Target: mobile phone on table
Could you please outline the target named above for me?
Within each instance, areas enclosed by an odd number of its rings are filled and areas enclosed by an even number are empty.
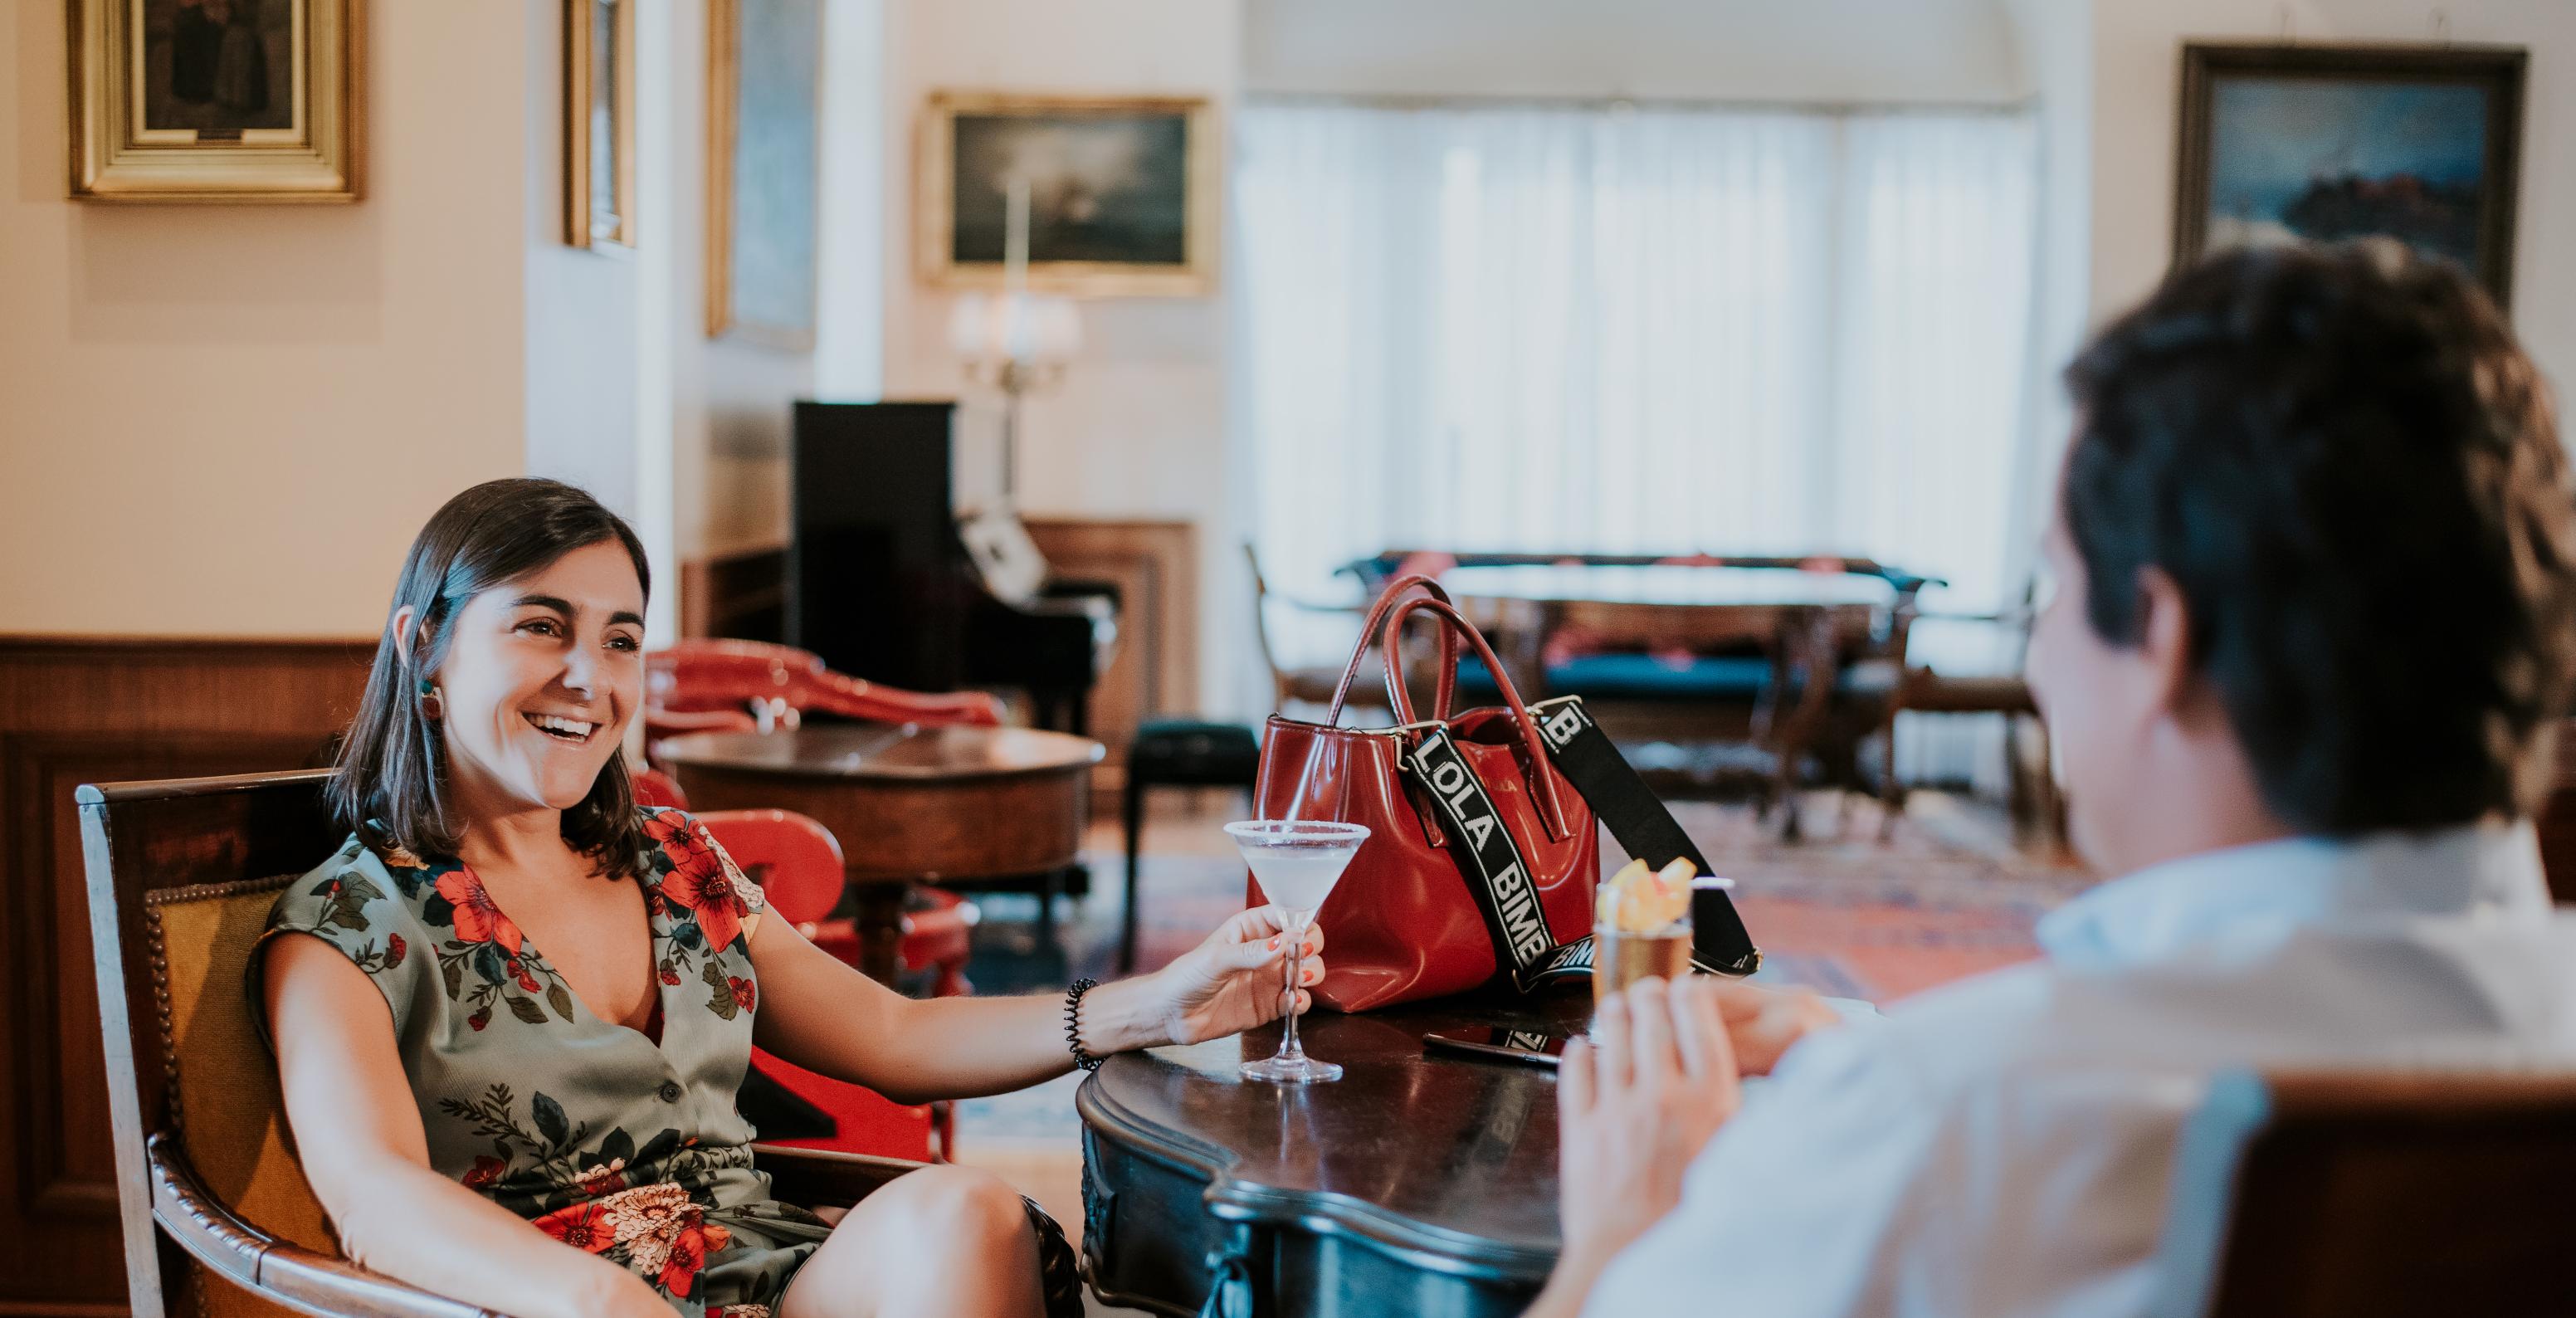
[[[1490,1026],[1429,1033],[1424,1038],[1428,1050],[1519,1062],[1553,1069],[1557,1067],[1567,1044],[1575,1036]]]

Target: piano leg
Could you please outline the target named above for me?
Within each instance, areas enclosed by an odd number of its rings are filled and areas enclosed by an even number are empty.
[[[1122,915],[1120,950],[1117,965],[1122,974],[1134,972],[1138,929],[1138,908],[1141,831],[1144,788],[1132,778],[1123,789],[1122,820],[1125,849],[1125,898]]]
[[[1078,736],[1088,736],[1088,689],[1083,687],[1030,687],[1028,693],[1032,722],[1040,729],[1065,732]]]

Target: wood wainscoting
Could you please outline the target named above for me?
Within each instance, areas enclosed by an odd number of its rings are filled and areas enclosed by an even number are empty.
[[[1091,519],[1028,517],[1028,530],[1057,578],[1113,583],[1121,595],[1120,633],[1115,654],[1093,693],[1090,706],[1090,733],[1109,748],[1094,777],[1095,803],[1113,803],[1124,784],[1126,752],[1139,724],[1148,719],[1197,711],[1199,694],[1199,569],[1196,527],[1188,521]]]
[[[1057,578],[1114,583],[1122,598],[1121,630],[1114,657],[1091,696],[1090,730],[1110,751],[1094,775],[1095,806],[1115,801],[1124,781],[1125,751],[1142,720],[1197,710],[1199,678],[1199,566],[1195,523],[1179,520],[1029,517],[1025,524]],[[683,636],[780,640],[784,575],[783,547],[737,550],[682,564],[680,612]]]
[[[77,784],[288,769],[320,764],[330,738],[346,726],[363,687],[375,641],[0,637],[0,950],[0,1233],[21,1265],[0,1270],[0,1315],[98,1315],[123,1311],[125,1289],[79,831],[72,793]]]

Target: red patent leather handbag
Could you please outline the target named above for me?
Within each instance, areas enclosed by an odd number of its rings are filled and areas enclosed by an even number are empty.
[[[1594,813],[1551,761],[1534,720],[1488,645],[1430,578],[1415,576],[1394,582],[1372,608],[1324,724],[1273,716],[1267,724],[1255,793],[1259,817],[1324,819],[1365,824],[1371,835],[1317,914],[1326,936],[1327,977],[1312,991],[1319,1006],[1356,1011],[1475,989],[1508,969],[1533,979],[1548,954],[1580,942],[1588,932],[1599,863]],[[1468,828],[1483,820],[1506,832],[1528,886],[1510,888],[1499,914],[1520,948],[1541,953],[1525,966],[1503,964],[1515,943],[1495,925],[1470,884],[1477,857],[1460,854],[1428,785],[1435,781],[1465,790],[1459,769],[1474,780]],[[1442,628],[1431,717],[1419,722],[1403,677],[1399,641],[1404,624],[1417,613],[1430,615]],[[1394,728],[1338,727],[1341,708],[1374,637],[1384,657]],[[1461,640],[1482,659],[1504,698],[1504,707],[1450,713]],[[1417,768],[1428,745],[1440,748],[1427,777]],[[1257,887],[1247,884],[1248,903],[1262,903]]]

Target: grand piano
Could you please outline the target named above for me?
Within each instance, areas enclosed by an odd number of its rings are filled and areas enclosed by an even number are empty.
[[[1111,658],[1120,619],[1118,592],[1109,584],[1055,579],[1008,509],[988,509],[961,521],[954,489],[956,409],[954,402],[796,403],[791,440],[792,532],[786,558],[785,641],[820,655],[832,670],[924,692],[996,687],[1025,692],[1038,726],[1086,735],[1090,693]]]

